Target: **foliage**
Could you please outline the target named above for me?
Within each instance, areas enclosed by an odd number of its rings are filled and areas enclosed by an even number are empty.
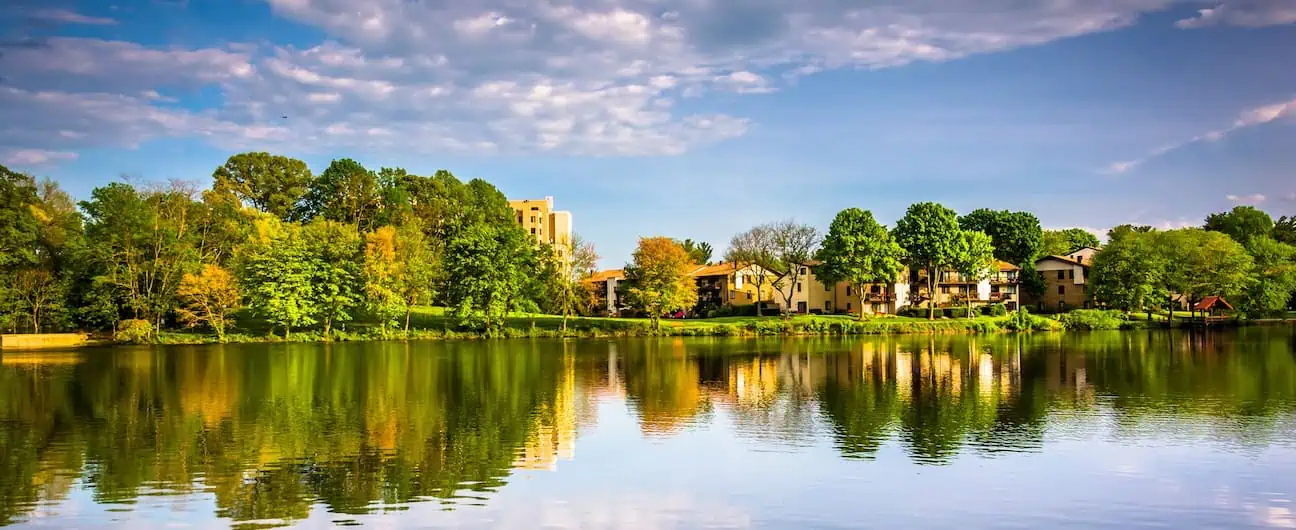
[[[1204,230],[1224,233],[1239,243],[1247,244],[1252,238],[1271,235],[1274,227],[1274,221],[1267,213],[1252,206],[1235,206],[1231,211],[1211,214],[1205,219]]]
[[[12,278],[10,288],[14,296],[19,303],[18,307],[27,311],[33,333],[41,333],[41,323],[46,311],[57,308],[63,297],[62,286],[50,271],[42,268],[28,268],[17,271]]]
[[[670,311],[688,309],[697,303],[697,293],[694,280],[688,275],[694,264],[691,258],[680,245],[668,238],[660,237],[640,238],[638,246],[632,256],[632,262],[625,267],[626,277],[633,285],[628,291],[627,300],[631,306],[649,316],[654,331],[660,327],[660,317]]]
[[[586,286],[586,280],[593,272],[599,258],[592,243],[585,240],[577,235],[573,235],[568,241],[558,242],[562,249],[558,252],[550,252],[547,259],[541,261],[545,263],[546,291],[545,298],[553,303],[555,312],[563,317],[561,330],[565,331],[568,317],[585,312],[589,312],[587,305],[590,300]]]
[[[728,262],[735,264],[736,268],[741,271],[750,270],[750,281],[756,288],[756,297],[755,304],[757,315],[762,313],[762,297],[765,286],[771,284],[777,276],[778,262],[777,250],[772,225],[765,224],[754,227],[732,237],[724,258]]]
[[[680,244],[697,265],[705,265],[710,262],[713,254],[713,248],[708,242],[695,242],[691,239],[684,239]]]
[[[349,225],[360,231],[370,231],[374,226],[378,217],[381,201],[377,175],[352,159],[339,159],[331,162],[328,168],[312,181],[308,190],[302,201],[299,218],[306,221],[319,218]]]
[[[1255,236],[1248,241],[1247,248],[1254,261],[1255,269],[1253,274],[1254,280],[1247,289],[1238,308],[1249,316],[1277,316],[1284,313],[1296,289],[1296,249],[1292,245],[1281,243],[1269,236]]]
[[[1296,245],[1296,216],[1281,216],[1274,224],[1272,234],[1273,239],[1289,245]]]
[[[217,335],[218,341],[224,342],[227,328],[232,322],[231,314],[241,308],[241,296],[233,274],[228,270],[216,265],[208,264],[203,266],[199,274],[185,274],[176,293],[182,305],[176,310],[180,321],[190,326],[202,323],[209,325]]]
[[[401,272],[402,264],[396,257],[396,229],[391,226],[384,226],[373,232],[366,234],[363,258],[363,268],[365,305],[378,321],[384,335],[389,327],[407,308],[401,293]]]
[[[1043,234],[1043,244],[1039,255],[1066,255],[1076,250],[1087,247],[1097,248],[1101,243],[1096,236],[1088,231],[1080,228],[1070,228],[1061,230],[1045,230]]]
[[[973,211],[959,219],[960,227],[964,230],[980,231],[988,235],[992,241],[995,259],[1018,265],[1033,261],[1039,255],[1043,245],[1043,231],[1037,216],[1028,212],[1014,212],[1006,210],[998,211],[984,208]]]
[[[272,325],[283,326],[286,338],[293,328],[300,328],[314,324],[318,313],[315,296],[316,262],[312,257],[299,224],[282,222],[270,215],[256,219],[254,235],[240,252],[238,276],[251,308]]]
[[[1078,309],[1059,315],[1058,320],[1066,330],[1118,330],[1125,326],[1126,318],[1121,312],[1112,310]]]
[[[904,216],[899,220],[893,233],[897,241],[904,250],[911,267],[922,268],[927,271],[928,287],[927,292],[929,297],[934,296],[936,279],[940,277],[942,270],[953,265],[958,254],[962,231],[959,226],[957,214],[952,210],[935,203],[925,202],[911,205]],[[929,318],[935,318],[935,305],[933,300],[929,300]]]
[[[313,291],[313,304],[316,314],[316,319],[324,324],[324,335],[328,336],[334,323],[352,321],[354,310],[361,305],[363,289],[361,271],[363,249],[360,236],[352,227],[335,221],[318,219],[302,227],[302,235],[311,264]]]
[[[284,220],[289,220],[296,212],[298,205],[310,186],[312,178],[311,171],[303,161],[264,152],[248,152],[231,156],[223,165],[216,169],[213,175],[213,192],[232,195],[239,201]]]
[[[1011,331],[1017,331],[1021,332],[1032,331],[1052,331],[1060,328],[1061,324],[1057,321],[1039,316],[1032,315],[1023,307],[1009,315],[1007,320],[1003,324],[1004,328]]]
[[[903,268],[903,249],[894,240],[886,228],[875,220],[871,212],[854,208],[849,208],[837,213],[816,257],[821,263],[813,269],[816,277],[826,285],[835,285],[840,282],[847,282],[858,292],[863,284],[875,283],[894,284]],[[859,318],[863,319],[864,309],[861,303]]]
[[[1187,228],[1162,232],[1159,245],[1166,264],[1164,280],[1167,292],[1176,292],[1186,295],[1189,301],[1194,301],[1213,295],[1235,298],[1247,289],[1252,281],[1251,275],[1254,261],[1243,246],[1223,233],[1193,228]]]
[[[1165,276],[1167,264],[1158,242],[1159,234],[1155,232],[1140,232],[1127,227],[1118,227],[1109,232],[1109,241],[1102,251],[1095,255],[1088,280],[1092,295],[1099,304],[1126,311],[1140,311],[1159,306],[1167,297]]]
[[[153,341],[154,333],[154,329],[152,325],[148,320],[138,319],[123,320],[119,323],[117,331],[114,336],[114,341],[119,342],[137,344],[145,344]]]
[[[514,305],[528,282],[539,281],[539,275],[528,274],[537,268],[534,241],[514,223],[512,211],[502,193],[486,182],[475,179],[467,184],[459,211],[453,219],[447,220],[448,241],[444,255],[447,303],[452,308],[461,325],[495,331],[503,330],[504,318]]]
[[[994,248],[991,237],[979,231],[967,230],[962,230],[959,236],[958,245],[950,267],[960,275],[962,280],[966,282],[977,283],[987,278],[994,272],[996,264],[994,254]],[[964,316],[971,317],[973,313],[971,307],[972,299],[969,295],[967,299],[967,309]]]
[[[985,315],[997,317],[1007,316],[1009,312],[1005,304],[999,303],[984,305],[982,311]]]

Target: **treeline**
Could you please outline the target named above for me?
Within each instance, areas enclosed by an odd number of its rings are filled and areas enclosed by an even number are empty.
[[[557,248],[539,244],[518,225],[503,193],[479,178],[464,183],[445,170],[423,177],[398,168],[367,169],[352,159],[335,160],[317,176],[302,161],[266,153],[236,154],[214,172],[212,188],[201,192],[194,184],[175,180],[166,184],[115,182],[93,190],[89,199],[76,204],[56,183],[0,168],[0,330],[111,330],[128,340],[151,340],[160,329],[205,325],[221,338],[249,316],[285,333],[310,329],[329,337],[339,325],[361,316],[376,323],[384,335],[408,328],[411,306],[444,304],[461,326],[488,331],[499,328],[510,310],[572,314],[588,299],[579,282],[597,260],[590,245],[574,238]]]
[[[1209,215],[1201,228],[1158,230],[1145,226],[1120,225],[1109,232],[1108,242],[1095,257],[1090,278],[1091,294],[1100,305],[1129,312],[1178,309],[1209,296],[1222,296],[1248,317],[1282,316],[1296,299],[1296,217],[1282,217],[1275,221],[1268,213],[1251,206],[1237,206],[1230,211]]]

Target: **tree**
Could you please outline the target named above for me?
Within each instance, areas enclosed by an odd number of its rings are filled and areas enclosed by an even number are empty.
[[[972,230],[961,230],[956,251],[951,264],[951,268],[960,274],[964,282],[977,283],[986,278],[991,274],[996,263],[994,254],[995,250],[991,237],[983,232]],[[972,318],[972,298],[970,294],[967,298],[968,318]]]
[[[537,269],[535,241],[516,224],[506,198],[494,186],[475,178],[462,189],[450,192],[460,200],[451,211],[442,212],[448,216],[438,220],[447,238],[444,259],[446,301],[462,325],[484,327],[489,333],[502,328],[507,315],[520,300],[520,294],[539,276],[533,273]],[[447,177],[445,189],[454,190],[453,177]]]
[[[697,265],[707,265],[711,260],[713,253],[713,248],[708,242],[695,242],[690,239],[686,239],[680,243],[685,250],[692,258]]]
[[[751,268],[751,282],[756,288],[756,310],[758,316],[762,316],[764,287],[774,281],[778,250],[775,243],[772,225],[761,225],[731,237],[730,245],[724,257],[725,261],[733,263],[738,271]]]
[[[1279,242],[1291,245],[1296,245],[1296,216],[1281,216],[1275,223],[1272,232],[1272,237]]]
[[[816,256],[821,263],[813,269],[816,277],[827,286],[845,282],[856,292],[862,293],[862,285],[873,283],[894,284],[903,268],[903,250],[883,225],[877,223],[871,212],[854,208],[849,208],[837,214]],[[864,319],[863,304],[860,304],[859,318]]]
[[[315,298],[316,261],[312,258],[299,224],[282,222],[271,216],[264,216],[254,221],[253,236],[240,250],[237,258],[239,279],[251,307],[270,324],[283,327],[285,339],[289,338],[293,328],[301,328],[314,324],[317,312]]]
[[[435,286],[438,278],[440,260],[424,233],[417,219],[413,219],[396,229],[395,251],[396,261],[401,264],[397,283],[405,310],[404,332],[409,333],[411,309],[417,305],[430,303],[436,292]]]
[[[586,241],[578,235],[574,235],[566,241],[558,243],[564,247],[559,251],[550,253],[551,259],[546,260],[547,292],[547,298],[553,301],[554,309],[562,316],[561,331],[566,332],[568,317],[579,312],[583,304],[589,301],[585,281],[592,274],[599,258],[592,243]]]
[[[370,231],[376,223],[381,203],[379,185],[377,175],[352,159],[339,159],[332,162],[326,170],[313,180],[303,200],[299,217],[304,220],[309,220],[319,217],[328,220],[350,225],[357,231]]]
[[[1167,292],[1181,293],[1192,304],[1204,297],[1212,295],[1235,297],[1247,289],[1252,280],[1253,259],[1243,246],[1223,233],[1193,228],[1163,231],[1159,243],[1166,264],[1165,285]]]
[[[1076,250],[1087,247],[1097,248],[1100,244],[1097,236],[1081,228],[1070,228],[1062,230],[1045,230],[1043,234],[1043,243],[1040,255],[1065,255]]]
[[[62,296],[62,290],[53,274],[48,270],[40,268],[22,269],[13,275],[11,288],[31,319],[32,333],[40,334],[40,325],[43,313],[61,300]]]
[[[1271,235],[1274,227],[1274,221],[1267,213],[1252,206],[1236,206],[1231,211],[1211,214],[1205,220],[1204,230],[1224,233],[1236,241],[1245,245],[1254,237],[1267,236]]]
[[[176,293],[182,305],[176,309],[180,321],[190,326],[202,323],[209,325],[216,334],[219,342],[224,342],[226,329],[233,321],[231,315],[241,307],[241,296],[233,274],[228,270],[217,265],[207,264],[202,267],[200,274],[185,274]]]
[[[365,242],[363,267],[365,304],[370,311],[378,320],[382,334],[386,337],[388,328],[402,312],[409,313],[401,289],[403,265],[397,257],[396,228],[391,226],[385,226],[365,235]]]
[[[817,249],[820,239],[817,229],[809,225],[798,224],[792,219],[771,224],[770,229],[773,246],[776,270],[783,274],[775,280],[774,285],[785,301],[784,308],[785,318],[790,318],[792,309],[790,305],[795,293],[795,286],[801,278],[802,267],[807,264]]]
[[[362,247],[360,235],[352,226],[333,221],[320,219],[303,226],[302,236],[305,241],[307,251],[312,261],[313,305],[316,311],[316,319],[324,324],[323,332],[326,339],[331,338],[333,323],[352,321],[354,309],[361,304],[361,277]]]
[[[1254,280],[1246,290],[1239,308],[1249,316],[1266,316],[1280,314],[1284,312],[1296,289],[1296,247],[1282,243],[1268,236],[1255,236],[1250,239],[1246,246],[1255,263]]]
[[[1107,245],[1095,255],[1088,280],[1095,300],[1103,305],[1128,312],[1143,310],[1150,311],[1169,295],[1163,290],[1166,262],[1157,241],[1160,235],[1154,232],[1141,232],[1130,226],[1121,226],[1110,230]]]
[[[649,315],[654,330],[660,329],[659,318],[667,312],[691,307],[697,303],[697,293],[695,284],[689,273],[695,264],[680,245],[668,238],[660,237],[641,238],[632,256],[633,261],[625,267],[626,278],[632,285],[627,294],[627,300],[630,305]]]
[[[898,221],[894,233],[895,238],[904,250],[912,267],[926,269],[927,276],[929,319],[935,319],[935,283],[942,270],[951,266],[954,262],[961,239],[961,230],[958,225],[957,214],[952,210],[935,203],[925,202],[911,205],[904,216]]]
[[[978,209],[960,218],[959,222],[961,229],[980,231],[990,236],[993,241],[995,258],[1012,264],[1021,265],[1035,260],[1043,246],[1043,234],[1038,218],[1033,214],[1026,212],[997,211],[988,209]]]
[[[213,192],[230,194],[243,203],[284,220],[289,220],[294,214],[300,202],[311,184],[312,176],[311,171],[303,161],[283,156],[274,155],[264,152],[250,152],[233,155],[213,173]]]

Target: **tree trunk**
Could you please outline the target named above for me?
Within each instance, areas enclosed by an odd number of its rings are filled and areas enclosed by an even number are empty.
[[[929,289],[928,294],[929,320],[934,320],[934,314],[936,295],[934,278],[937,273],[934,267],[929,266],[928,269],[928,281],[927,281]]]
[[[970,293],[966,300],[967,304],[967,314],[966,316],[969,320],[972,319],[972,304],[971,300],[970,295]]]
[[[32,312],[33,334],[40,334],[39,319],[39,310],[37,306],[33,306]]]
[[[407,305],[407,309],[405,315],[405,320],[404,331],[407,337],[408,336],[410,323],[410,316],[411,312]]]
[[[331,323],[332,317],[327,317],[325,321],[324,332],[324,337],[326,341],[331,339],[330,333],[331,329]]]
[[[857,320],[861,321],[865,320],[863,299],[863,295],[859,284],[850,284],[851,288],[857,293],[860,293],[861,304],[860,302],[859,306]]]
[[[758,317],[763,316],[762,306],[761,302],[762,302],[761,298],[762,294],[761,290],[762,282],[756,284],[756,312]]]
[[[560,326],[561,335],[565,336],[567,331],[567,322],[568,316],[565,311],[562,316],[562,320]]]
[[[284,338],[286,342],[290,339],[291,329],[291,325],[289,324],[285,324],[285,333]]]

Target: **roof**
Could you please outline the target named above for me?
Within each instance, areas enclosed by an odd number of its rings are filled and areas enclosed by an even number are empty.
[[[615,269],[613,270],[607,270],[594,272],[587,280],[594,282],[605,281],[609,279],[625,279],[625,274],[623,269]]]
[[[1045,260],[1052,259],[1075,265],[1079,265],[1085,267],[1089,267],[1092,263],[1073,259],[1067,256],[1050,255],[1039,258],[1036,262],[1037,263]]]
[[[1001,272],[1015,271],[1020,270],[1020,267],[1004,261],[997,260],[997,270]]]
[[[1193,310],[1198,311],[1208,311],[1218,304],[1229,310],[1233,310],[1232,306],[1224,299],[1218,296],[1208,296],[1193,307]]]
[[[696,268],[688,274],[691,276],[701,277],[727,275],[736,271],[738,267],[733,262],[728,263],[722,262],[712,265],[703,265]]]

